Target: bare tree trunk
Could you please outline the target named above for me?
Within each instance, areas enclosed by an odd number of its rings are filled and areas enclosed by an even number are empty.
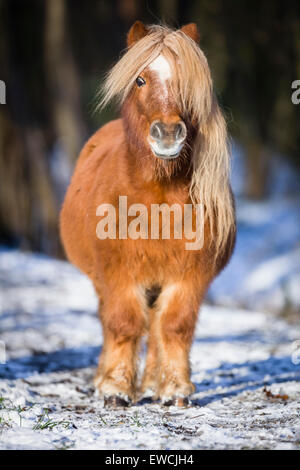
[[[258,141],[257,137],[254,136],[252,140],[248,142],[245,146],[246,162],[246,177],[247,175],[245,193],[250,199],[254,199],[259,200],[266,196],[267,190],[267,179],[269,171],[269,154],[268,152],[261,142]]]
[[[139,18],[138,17],[139,11],[139,7],[138,0],[118,0],[117,8],[119,16],[126,22],[129,24],[129,23],[134,21]]]
[[[168,24],[173,25],[177,25],[178,17],[178,0],[160,0],[159,3],[159,16],[162,21]]]
[[[22,118],[18,120],[20,111],[27,112],[26,103],[23,98],[28,96],[21,74],[16,73],[15,59],[8,40],[10,23],[4,25],[0,24],[2,34],[0,38],[0,67],[8,90],[7,103],[1,106],[0,111],[0,237],[6,240],[15,242],[24,249],[41,250],[53,255],[62,254],[58,236],[58,227],[57,218],[59,205],[58,200],[54,192],[48,165],[46,140],[45,136],[46,132],[45,128],[35,123],[27,124]],[[17,99],[13,96],[12,83],[18,91]],[[4,2],[0,2],[1,8]],[[0,22],[2,18],[0,14]]]
[[[42,129],[16,126],[10,119],[8,112],[0,114],[0,216],[1,236],[16,240],[22,248],[42,250],[50,254],[56,255],[61,254],[61,250],[58,235],[58,228],[57,217],[59,205],[54,194],[47,164],[45,142]]]
[[[45,60],[46,74],[48,81],[54,125],[58,138],[61,139],[63,148],[72,163],[73,163],[77,156],[86,134],[86,131],[81,114],[80,97],[80,82],[70,46],[70,41],[67,28],[67,19],[66,4],[65,0],[46,0],[45,50]]]

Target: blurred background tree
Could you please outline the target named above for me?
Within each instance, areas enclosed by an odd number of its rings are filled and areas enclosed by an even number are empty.
[[[104,74],[124,49],[127,30],[137,18],[149,23],[165,22],[176,27],[192,21],[197,23],[201,36],[201,45],[208,58],[219,99],[226,114],[231,134],[245,150],[247,177],[245,193],[250,198],[260,199],[268,195],[268,175],[275,156],[280,153],[300,167],[300,146],[299,127],[300,107],[291,103],[291,83],[300,77],[300,5],[298,0],[152,0],[34,0],[0,0],[0,79],[5,81],[7,90],[7,105],[0,105],[0,241],[57,256],[62,255],[58,234],[58,212],[79,151],[85,140],[94,130],[117,115],[117,111],[112,105],[99,114],[93,113],[96,93]]]

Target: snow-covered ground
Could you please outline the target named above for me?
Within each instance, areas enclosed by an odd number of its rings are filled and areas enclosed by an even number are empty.
[[[214,449],[246,449],[250,448],[285,449],[300,449],[300,343],[300,326],[288,324],[284,321],[264,313],[205,305],[201,310],[191,354],[192,378],[197,387],[190,407],[185,409],[165,408],[156,403],[139,403],[126,410],[105,410],[100,400],[94,396],[92,380],[101,344],[101,329],[96,313],[97,303],[93,289],[88,280],[67,263],[16,251],[2,250],[0,254],[1,339],[6,345],[6,363],[0,366],[0,448],[5,449]],[[281,397],[271,397],[268,391]]]

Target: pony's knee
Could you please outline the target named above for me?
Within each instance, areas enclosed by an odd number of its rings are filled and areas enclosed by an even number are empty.
[[[172,313],[168,313],[167,315],[162,315],[161,322],[161,332],[163,339],[167,342],[180,342],[184,344],[189,343],[192,341],[196,320],[196,314],[193,312],[184,313],[184,312],[176,312]]]
[[[124,312],[122,311],[117,313],[107,312],[107,318],[103,319],[104,326],[106,331],[113,337],[115,341],[122,343],[128,341],[134,341],[138,340],[143,333],[145,328],[145,320],[143,317],[142,313],[134,312]]]

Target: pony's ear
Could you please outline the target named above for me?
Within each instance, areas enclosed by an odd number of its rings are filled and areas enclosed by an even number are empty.
[[[132,26],[129,31],[127,35],[127,46],[130,47],[136,43],[138,41],[148,34],[148,30],[145,26],[141,21],[136,21]]]
[[[181,31],[185,34],[191,38],[198,44],[199,44],[200,40],[200,33],[198,32],[197,25],[194,23],[189,23],[189,24],[182,26]]]

